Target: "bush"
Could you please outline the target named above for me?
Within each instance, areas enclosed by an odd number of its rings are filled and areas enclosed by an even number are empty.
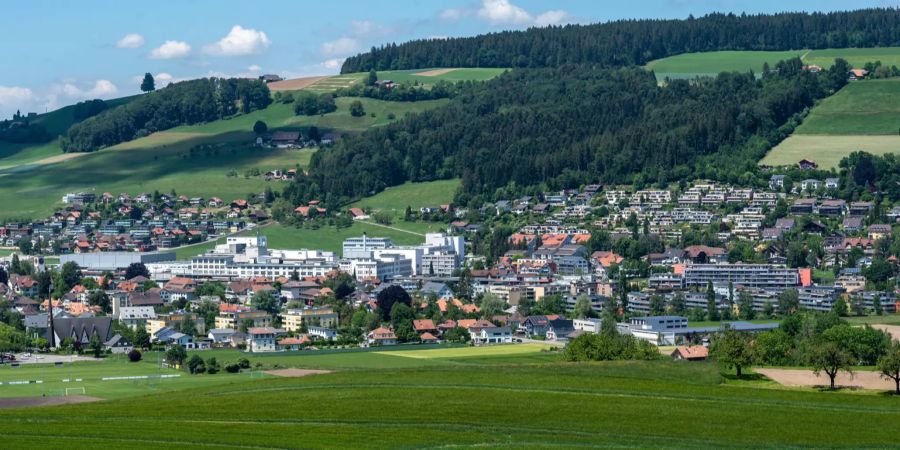
[[[206,366],[204,361],[201,357],[197,355],[193,355],[187,362],[187,366],[191,374],[197,374],[202,373],[206,371]]]
[[[133,349],[127,353],[127,356],[130,362],[137,362],[141,360],[142,356],[141,352],[135,349]]]
[[[239,367],[243,369],[247,369],[250,368],[250,362],[249,360],[245,358],[241,358],[238,362]]]
[[[231,373],[236,373],[240,372],[241,368],[241,366],[237,363],[232,363],[228,364],[224,367],[226,372]]]

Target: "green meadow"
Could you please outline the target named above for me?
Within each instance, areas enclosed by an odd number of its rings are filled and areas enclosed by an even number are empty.
[[[443,69],[438,68],[434,69],[418,69],[406,70],[384,71],[377,72],[379,80],[391,80],[397,83],[410,85],[415,84],[427,86],[432,85],[438,81],[447,81],[451,82],[464,81],[485,81],[496,77],[510,69],[498,68],[461,68]],[[445,72],[434,75],[428,73],[438,71]]]
[[[887,66],[895,65],[900,66],[900,47],[884,47],[882,48],[860,48],[780,51],[725,51],[690,53],[683,54],[652,61],[646,65],[647,69],[654,71],[658,80],[688,78],[694,78],[698,76],[713,76],[724,71],[732,71],[761,73],[764,62],[772,66],[779,61],[799,56],[805,64],[829,68],[836,58],[843,58],[855,67],[861,67],[868,62],[880,61]]]
[[[406,183],[402,185],[387,188],[376,195],[362,199],[350,205],[350,207],[369,208],[388,211],[398,211],[402,214],[407,206],[416,209],[427,206],[437,206],[451,203],[454,195],[460,184],[459,179],[450,179],[416,183]]]
[[[391,360],[411,361],[419,365],[402,367],[373,364],[351,370],[324,363],[338,371],[299,378],[251,378],[245,375],[232,376],[244,381],[86,404],[0,411],[0,429],[4,445],[13,448],[96,448],[97,444],[117,448],[255,447],[260,448],[434,448],[438,447],[545,448],[610,447],[638,448],[881,448],[895,445],[895,424],[900,408],[897,397],[764,388],[756,385],[726,383],[712,363],[640,362],[575,363],[546,362],[466,363],[466,359],[412,358],[393,355]],[[198,379],[214,379],[219,374],[193,376]]]

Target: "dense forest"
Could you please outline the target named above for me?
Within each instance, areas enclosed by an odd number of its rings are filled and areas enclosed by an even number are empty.
[[[831,13],[789,13],[770,15],[711,14],[703,17],[684,20],[624,20],[592,25],[572,25],[493,33],[471,37],[417,40],[398,45],[390,44],[347,59],[342,65],[342,73],[376,70],[392,70],[434,67],[558,67],[564,64],[587,63],[609,66],[642,65],[652,60],[683,53],[725,50],[779,50],[893,46],[900,45],[900,10],[887,8]]]
[[[736,179],[753,174],[756,162],[772,145],[787,136],[813,102],[846,84],[847,63],[839,60],[833,69],[816,75],[804,70],[799,59],[781,62],[761,80],[752,74],[724,73],[713,79],[673,82],[661,88],[651,73],[636,67],[606,69],[582,65],[566,65],[559,68],[515,70],[461,92],[444,107],[410,116],[400,122],[345,139],[333,148],[313,155],[309,177],[302,177],[286,189],[286,196],[296,203],[320,198],[331,204],[371,194],[404,182],[460,177],[463,185],[456,202],[464,204],[492,199],[499,188],[508,193],[524,187],[560,189],[590,182],[661,182],[693,178]]]
[[[189,125],[221,119],[242,112],[248,112],[266,107],[272,102],[269,90],[261,80],[205,78],[172,84],[164,88],[144,95],[124,105],[104,111],[71,127],[61,142],[64,152],[79,152],[92,151],[181,125]]]

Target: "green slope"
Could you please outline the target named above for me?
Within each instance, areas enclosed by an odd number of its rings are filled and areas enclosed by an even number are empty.
[[[799,134],[860,135],[897,135],[900,128],[900,79],[886,79],[884,80],[868,80],[850,83],[833,96],[825,99],[813,109],[802,125],[795,130]]]

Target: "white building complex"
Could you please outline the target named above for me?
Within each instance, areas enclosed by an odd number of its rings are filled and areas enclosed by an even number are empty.
[[[357,279],[378,278],[384,280],[392,278],[420,275],[448,276],[461,265],[465,252],[465,239],[460,236],[448,236],[442,233],[430,233],[425,235],[425,242],[417,246],[396,246],[389,238],[371,238],[365,235],[345,240],[343,244],[343,258],[340,263],[341,270],[355,275]]]
[[[300,277],[323,275],[339,267],[335,253],[318,250],[268,250],[266,236],[254,236],[250,237],[228,237],[225,244],[217,245],[213,251],[191,258],[190,263],[172,264],[171,275],[184,276],[194,278],[233,279],[261,276],[272,278],[283,276],[289,277],[296,272]]]

